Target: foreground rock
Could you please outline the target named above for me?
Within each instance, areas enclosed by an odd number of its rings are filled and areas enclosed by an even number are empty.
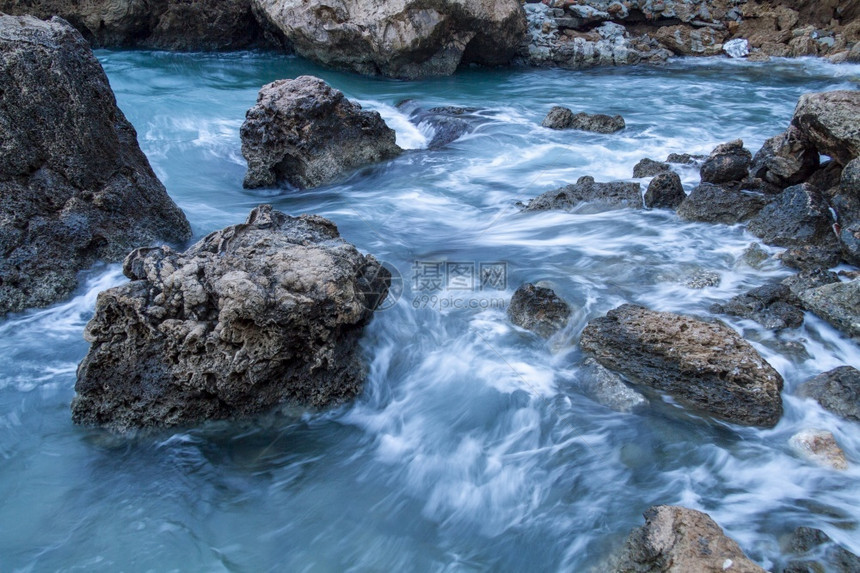
[[[496,66],[509,63],[521,43],[526,24],[519,0],[401,0],[389,2],[369,2],[365,0],[340,0],[334,3],[322,4],[300,0],[254,0],[265,20],[281,31],[299,54],[316,62],[365,74],[377,74],[408,79],[453,73],[462,62]]]
[[[628,208],[642,209],[643,202],[639,183],[618,182],[596,183],[592,177],[584,176],[579,179],[576,184],[570,185],[544,193],[531,200],[525,208],[526,211],[563,210],[571,212],[584,213],[594,213],[603,211]]]
[[[647,208],[662,208],[675,209],[685,200],[687,196],[685,192],[679,175],[673,172],[660,172],[651,180],[644,196],[644,203]]]
[[[792,126],[799,130],[807,144],[821,154],[829,156],[844,167],[853,159],[860,156],[860,91],[832,91],[831,92],[815,93],[802,95],[796,107],[792,120]]]
[[[249,164],[244,183],[245,188],[271,186],[283,181],[302,189],[315,187],[334,181],[360,166],[393,158],[403,151],[395,143],[395,132],[385,124],[378,112],[362,111],[361,106],[346,99],[341,92],[330,87],[323,80],[310,76],[302,76],[293,80],[279,80],[265,86],[259,92],[257,104],[247,112],[246,119],[240,130],[243,155]]]
[[[119,261],[133,248],[165,241],[180,242],[190,237],[190,226],[179,208],[171,201],[138,145],[135,130],[116,105],[115,99],[103,70],[81,35],[65,22],[56,18],[46,22],[29,17],[0,16],[0,215],[0,243],[4,255],[0,261],[0,314],[53,303],[69,295],[77,286],[77,274],[98,260]]]
[[[607,134],[619,131],[626,127],[624,120],[620,115],[611,116],[603,114],[589,114],[582,112],[574,114],[570,109],[556,105],[550,111],[543,121],[542,126],[557,130],[572,129]]]
[[[615,572],[684,573],[692,572],[703,573],[766,573],[763,569],[748,558],[734,541],[726,536],[723,531],[708,515],[698,511],[681,507],[665,506],[653,506],[644,513],[646,524],[632,531],[621,551],[611,558],[603,570]]]
[[[799,301],[786,284],[775,284],[759,287],[741,295],[735,297],[723,304],[715,304],[710,307],[711,312],[727,314],[756,321],[766,328],[774,330],[800,327],[805,317]]]
[[[536,333],[541,337],[548,338],[566,326],[572,311],[568,304],[554,293],[552,289],[535,285],[530,283],[526,283],[516,290],[512,298],[507,311],[509,318],[513,324]]]
[[[690,221],[730,224],[735,224],[749,220],[759,213],[769,201],[759,193],[728,189],[709,183],[702,183],[689,194],[678,207],[677,212],[682,219]]]
[[[733,423],[756,426],[774,427],[782,415],[781,391],[783,382],[781,377],[756,351],[733,330],[720,322],[711,323],[673,313],[652,311],[635,305],[625,304],[610,312],[604,317],[592,320],[582,333],[581,346],[606,368],[624,375],[633,382],[665,391],[682,403]]]
[[[837,239],[833,232],[833,221],[828,204],[822,194],[809,184],[801,184],[786,189],[758,213],[748,224],[748,230],[768,244],[785,247],[806,245],[836,247]]]
[[[378,303],[386,296],[391,277],[373,257],[365,256],[341,239],[334,224],[318,216],[289,217],[264,205],[253,210],[246,222],[211,234],[182,254],[165,247],[135,250],[125,261],[124,272],[131,282],[99,294],[95,315],[84,332],[92,348],[80,366],[72,410],[75,423],[105,426],[115,430],[167,426],[252,415],[288,401],[318,407],[352,398],[360,390],[364,373],[357,341]]]
[[[747,178],[753,155],[745,148],[742,140],[736,140],[718,146],[713,150],[700,169],[701,180],[703,183],[722,184],[742,181]]]
[[[807,527],[798,527],[783,543],[785,552],[794,557],[783,570],[783,573],[806,573],[824,571],[833,571],[841,573],[852,573],[860,570],[860,558],[836,543],[826,534],[818,529]]]
[[[860,422],[860,371],[850,366],[843,366],[814,377],[804,383],[799,389],[798,395],[813,398],[825,409],[846,419]]]
[[[840,448],[831,432],[817,429],[805,429],[792,436],[789,441],[792,448],[797,454],[807,460],[824,467],[839,470],[845,470],[848,466],[844,451]]]
[[[802,291],[798,295],[804,307],[830,323],[835,327],[852,337],[860,338],[860,279],[855,279],[847,283],[837,282]]]

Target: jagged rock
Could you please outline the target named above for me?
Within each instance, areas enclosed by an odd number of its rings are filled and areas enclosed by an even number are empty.
[[[743,573],[766,573],[763,569],[750,560],[733,540],[726,536],[721,528],[705,513],[681,507],[664,505],[651,507],[644,514],[646,524],[632,531],[619,553],[613,556],[601,570],[616,573],[640,572],[645,573],[722,573],[726,572]]]
[[[513,324],[536,333],[541,337],[548,338],[566,326],[572,311],[568,304],[558,296],[549,288],[538,286],[530,283],[526,283],[516,290],[512,298],[507,311],[509,318]]]
[[[796,296],[806,290],[830,284],[839,283],[840,279],[836,273],[822,269],[813,269],[796,274],[783,280],[782,283],[789,287]]]
[[[817,429],[805,429],[792,436],[789,443],[798,455],[816,464],[839,470],[845,470],[848,466],[844,452],[839,446],[831,432]]]
[[[713,304],[710,309],[712,313],[720,313],[754,320],[766,328],[774,330],[788,328],[795,328],[802,325],[804,317],[799,301],[788,286],[781,284],[770,284],[750,290],[746,293],[734,297],[724,304]]]
[[[779,257],[783,264],[789,267],[799,270],[812,270],[824,268],[825,269],[838,265],[841,259],[841,253],[839,249],[833,246],[810,246],[800,246],[791,248],[782,253]]]
[[[709,28],[693,28],[687,25],[676,25],[674,26],[664,26],[657,29],[654,34],[654,38],[674,53],[681,56],[715,56],[721,53],[726,32]]]
[[[583,375],[582,386],[586,393],[595,401],[613,410],[624,413],[631,412],[645,407],[650,403],[643,395],[625,384],[621,377],[603,367],[592,358],[588,358],[583,364],[582,371]]]
[[[850,366],[842,366],[809,379],[800,386],[798,392],[800,396],[813,398],[824,408],[846,419],[860,422],[860,371]]]
[[[92,345],[79,370],[72,410],[75,423],[104,426],[119,431],[141,428],[170,426],[253,415],[287,402],[320,407],[350,399],[360,391],[364,372],[358,341],[363,329],[390,286],[390,275],[372,256],[364,256],[341,238],[334,223],[317,216],[290,217],[265,205],[254,209],[246,222],[211,234],[181,254],[167,247],[135,250],[125,260],[124,273],[132,281],[99,294],[94,317],[86,327],[85,337]]]
[[[242,153],[248,163],[248,171],[243,182],[246,188],[269,186],[285,181],[299,188],[312,188],[335,180],[360,166],[393,158],[403,151],[395,143],[396,133],[384,123],[378,112],[362,111],[361,106],[346,99],[340,91],[330,87],[321,79],[311,76],[302,76],[292,80],[279,80],[265,86],[260,90],[256,105],[249,110],[240,131],[242,142]]]
[[[700,164],[706,160],[708,156],[698,155],[693,155],[684,153],[682,154],[672,153],[667,156],[666,162],[670,163],[688,165],[696,165]]]
[[[783,188],[800,183],[809,178],[819,165],[819,153],[813,148],[807,146],[796,128],[790,128],[786,132],[768,139],[754,157],[749,171],[753,177],[761,178],[779,188]]]
[[[795,556],[781,572],[786,573],[818,573],[824,571],[833,571],[839,573],[854,573],[860,570],[860,558],[836,543],[821,530],[808,527],[799,527],[782,543],[785,547],[785,553]]]
[[[767,203],[767,198],[757,193],[727,189],[708,183],[703,183],[694,189],[679,206],[677,210],[678,215],[684,220],[714,223],[734,224],[748,220],[755,216]]]
[[[667,163],[655,161],[648,158],[644,158],[635,165],[633,171],[633,177],[636,178],[652,177],[665,172],[671,171],[671,167]]]
[[[721,184],[741,181],[748,178],[752,155],[743,145],[743,141],[739,139],[716,147],[705,161],[700,169],[701,179],[703,183]]]
[[[786,247],[807,245],[824,246],[836,246],[836,238],[833,232],[833,222],[829,207],[823,196],[809,184],[802,184],[788,188],[767,205],[763,207],[756,217],[749,221],[748,231],[761,239],[767,244]]]
[[[647,208],[662,208],[675,209],[685,200],[687,196],[685,192],[679,175],[673,172],[663,172],[656,175],[649,184],[644,197],[644,203]]]
[[[582,112],[575,114],[569,109],[561,106],[554,106],[542,122],[543,127],[560,130],[565,129],[573,129],[607,134],[616,132],[625,128],[625,123],[621,115],[611,116],[603,114],[589,114]]]
[[[841,165],[846,165],[852,160],[860,156],[860,91],[842,91],[805,94],[801,96],[795,109],[791,124],[798,130],[806,142],[820,153],[828,156]]]
[[[806,309],[814,313],[848,335],[860,338],[860,278],[845,283],[839,282],[813,288],[800,292],[798,296]]]
[[[753,242],[744,251],[742,255],[741,260],[749,266],[756,269],[760,269],[763,263],[769,259],[770,257],[769,253],[758,243]]]
[[[705,322],[691,317],[665,312],[652,311],[635,305],[625,304],[610,312],[604,317],[592,320],[582,333],[581,347],[606,368],[624,375],[632,382],[649,386],[669,393],[682,403],[733,423],[757,426],[774,427],[782,415],[782,378],[756,351],[733,330],[720,322]]]
[[[749,43],[746,39],[740,38],[736,38],[725,43],[722,48],[723,50],[729,57],[737,59],[741,58],[745,58],[750,55]]]
[[[420,77],[452,74],[462,62],[495,66],[509,63],[517,52],[526,29],[525,17],[519,0],[402,0],[383,2],[368,2],[364,0],[342,0],[323,4],[301,0],[253,0],[261,14],[284,34],[299,54],[321,64],[348,69],[365,74],[380,74],[393,77],[412,79]]]
[[[529,202],[523,211],[563,210],[580,213],[593,213],[610,210],[628,208],[641,209],[643,204],[639,183],[616,182],[602,183],[596,183],[592,177],[584,176],[579,179],[576,184],[566,186],[540,195]]]
[[[831,205],[837,216],[836,230],[843,257],[849,263],[860,266],[860,159],[855,159],[850,162],[842,172],[840,185],[837,193],[830,201]]]
[[[46,22],[30,17],[0,16],[0,208],[0,315],[28,308],[48,305],[67,296],[77,287],[77,274],[98,260],[119,261],[134,247],[164,242],[182,242],[190,238],[190,227],[184,215],[168,196],[139,147],[136,132],[119,109],[104,72],[82,36],[58,17]]]
[[[438,150],[448,145],[473,130],[473,126],[464,117],[468,116],[469,110],[453,107],[439,107],[426,110],[413,105],[402,104],[397,107],[405,112],[409,113],[410,121],[419,126],[426,125],[432,128],[432,136],[426,147],[431,150]]]

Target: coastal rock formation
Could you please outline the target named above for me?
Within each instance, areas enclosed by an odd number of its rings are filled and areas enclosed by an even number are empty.
[[[190,238],[190,227],[183,213],[170,199],[138,145],[136,132],[118,107],[103,70],[80,33],[58,17],[46,22],[30,17],[0,16],[0,215],[0,243],[4,255],[0,261],[0,315],[36,306],[44,306],[68,296],[77,286],[77,274],[98,260],[119,261],[134,247],[167,241],[182,242]]]
[[[611,116],[604,114],[590,114],[583,112],[574,114],[570,109],[560,106],[554,106],[542,122],[542,126],[558,130],[571,129],[607,134],[616,132],[625,128],[624,119],[619,115]]]
[[[643,158],[634,166],[633,173],[633,178],[639,178],[652,177],[672,170],[669,164],[664,162],[655,161],[649,158]]]
[[[638,183],[619,182],[597,183],[591,176],[585,176],[578,179],[577,183],[544,193],[531,200],[523,210],[527,211],[562,210],[580,213],[593,213],[610,210],[628,208],[641,209],[643,204],[640,186]]]
[[[764,196],[758,193],[728,189],[708,183],[702,183],[691,192],[678,207],[677,212],[683,220],[714,223],[733,224],[749,220],[761,211],[768,201]]]
[[[475,124],[483,120],[473,113],[478,110],[452,106],[435,107],[428,109],[422,108],[414,100],[405,100],[397,105],[398,109],[409,116],[410,122],[422,129],[429,127],[432,133],[426,149],[435,150],[440,149],[455,141],[464,135],[473,131]]]
[[[860,157],[848,163],[842,171],[840,185],[830,202],[832,207],[836,214],[837,222],[836,229],[838,233],[838,239],[844,259],[855,266],[860,266]]]
[[[750,170],[751,175],[764,180],[780,189],[803,182],[810,177],[819,165],[819,153],[805,143],[798,129],[790,127],[785,133],[773,137],[765,141],[762,148],[754,156]]]
[[[850,366],[842,366],[809,379],[800,386],[798,393],[801,396],[813,398],[825,409],[846,419],[860,422],[860,371]]]
[[[758,237],[767,244],[786,247],[807,245],[824,246],[836,246],[837,241],[832,229],[833,221],[827,201],[815,188],[808,184],[801,184],[786,189],[759,212],[757,216],[750,220],[747,227],[750,233]]]
[[[713,150],[700,169],[701,181],[705,183],[709,183],[718,185],[722,184],[742,181],[748,177],[752,154],[745,148],[742,140],[736,140],[718,146]]]
[[[782,414],[781,390],[783,383],[781,376],[745,341],[734,330],[719,322],[705,322],[691,317],[665,312],[652,311],[639,306],[625,304],[611,311],[604,317],[592,320],[582,333],[581,347],[606,368],[622,374],[635,383],[646,385],[669,393],[682,403],[733,423],[769,427],[775,426]]]
[[[460,64],[504,65],[510,62],[522,41],[526,24],[519,0],[394,0],[382,2],[361,0],[343,0],[321,3],[298,0],[253,0],[263,17],[282,32],[298,54],[321,64],[368,74],[377,74],[408,79],[453,73]]]
[[[789,441],[790,446],[801,457],[816,464],[838,470],[845,470],[848,466],[844,451],[839,446],[831,432],[817,429],[805,429],[792,436]]]
[[[838,248],[831,245],[825,246],[805,245],[790,248],[783,252],[778,257],[785,266],[803,271],[804,270],[827,269],[835,266],[839,264],[842,257]]]
[[[361,106],[346,99],[340,91],[330,87],[321,79],[311,76],[301,76],[293,80],[279,80],[265,86],[260,90],[256,105],[249,110],[240,131],[242,142],[242,153],[249,165],[244,184],[246,188],[271,186],[284,181],[300,189],[316,187],[335,180],[360,166],[393,158],[403,151],[395,143],[396,133],[385,124],[378,112],[362,111]]]
[[[391,275],[371,256],[364,256],[340,237],[334,223],[317,216],[290,217],[265,205],[253,210],[245,223],[214,232],[181,254],[167,247],[135,250],[125,260],[124,273],[132,281],[99,294],[95,315],[84,332],[92,348],[79,367],[72,412],[75,423],[104,426],[121,432],[135,428],[160,427],[253,415],[289,401],[319,408],[354,397],[361,388],[364,374],[357,341],[376,307],[386,297]]]
[[[860,338],[860,279],[855,279],[847,283],[837,282],[801,291],[798,295],[804,307],[830,323],[836,328],[853,337]]]
[[[723,304],[715,304],[710,307],[711,312],[731,315],[756,321],[766,328],[774,330],[800,327],[804,319],[803,311],[800,307],[800,302],[787,285],[781,284],[771,284],[759,287],[735,297]]]
[[[536,333],[541,337],[548,338],[566,326],[571,313],[569,305],[556,294],[552,289],[535,285],[530,283],[526,283],[516,290],[512,298],[507,311],[509,318],[513,324]]]
[[[807,527],[799,527],[780,544],[784,546],[784,553],[793,557],[782,571],[784,573],[809,573],[823,571],[832,571],[840,573],[852,573],[860,570],[860,558],[835,542],[825,533],[818,529]]]
[[[808,146],[822,154],[829,156],[840,165],[845,166],[852,160],[860,156],[860,92],[843,90],[829,92],[805,94],[800,97],[790,124],[797,129]]]
[[[685,200],[687,196],[685,192],[679,175],[673,172],[660,172],[651,180],[644,196],[644,203],[647,208],[662,208],[675,209]]]
[[[681,507],[664,505],[651,507],[644,514],[646,524],[632,531],[620,552],[612,557],[602,570],[617,573],[637,572],[660,573],[722,573],[726,572],[743,573],[766,573],[763,569],[748,558],[734,541],[726,536],[721,528],[705,513]]]

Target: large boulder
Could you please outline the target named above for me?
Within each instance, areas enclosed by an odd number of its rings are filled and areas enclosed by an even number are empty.
[[[841,90],[828,92],[804,94],[799,100],[794,112],[791,125],[797,129],[808,145],[824,155],[829,156],[843,166],[848,164],[851,160],[860,156],[860,91]]]
[[[815,376],[803,383],[797,392],[801,396],[813,398],[824,408],[846,419],[860,422],[860,371],[850,366],[843,366]]]
[[[677,212],[683,220],[714,223],[733,224],[749,220],[757,214],[768,202],[767,198],[760,194],[746,191],[729,189],[708,183],[702,183],[691,192],[678,207]]]
[[[645,573],[726,573],[765,573],[765,570],[749,559],[735,542],[724,534],[723,530],[705,513],[683,507],[662,505],[651,507],[644,514],[646,524],[632,531],[619,553],[609,560],[603,570],[618,573],[640,572]]]
[[[700,170],[701,179],[703,183],[721,184],[742,181],[748,177],[752,158],[752,154],[744,146],[741,139],[722,144],[716,147],[705,161]]]
[[[636,305],[625,304],[609,312],[606,316],[592,320],[582,333],[581,346],[606,368],[620,373],[635,383],[646,385],[669,393],[680,402],[736,424],[770,427],[775,426],[782,414],[781,392],[783,379],[756,351],[733,330],[721,322],[705,322],[695,318],[666,312],[652,311]]]
[[[304,0],[253,0],[261,14],[282,32],[300,55],[325,65],[348,69],[366,74],[377,74],[408,79],[437,75],[451,75],[461,63],[500,65],[509,63],[523,40],[526,29],[525,16],[519,0],[395,0],[377,1],[355,0],[333,0],[321,3]]]
[[[639,183],[619,182],[597,183],[591,176],[584,176],[579,179],[576,184],[568,185],[559,189],[546,192],[531,200],[523,210],[528,211],[561,210],[580,213],[594,213],[602,211],[629,208],[642,209],[643,202]]]
[[[848,263],[860,266],[860,157],[848,163],[842,171],[840,183],[836,195],[830,200],[837,217],[837,228],[839,242],[843,256]]]
[[[830,323],[835,327],[852,337],[860,338],[860,279],[855,279],[849,282],[837,282],[801,291],[798,295],[804,307]]]
[[[0,315],[34,306],[44,306],[63,298],[77,288],[77,273],[99,260],[118,261],[135,247],[168,241],[181,242],[190,238],[190,227],[184,215],[168,196],[139,147],[136,132],[119,109],[104,72],[83,37],[59,17],[45,22],[32,17],[0,16],[0,208]]]
[[[785,247],[806,245],[825,246],[834,246],[838,243],[833,230],[833,220],[828,203],[816,189],[807,184],[801,184],[786,189],[758,213],[748,224],[748,231],[768,244]]]
[[[114,430],[169,426],[252,415],[287,402],[319,407],[353,398],[361,388],[364,373],[358,341],[376,306],[386,297],[391,275],[372,257],[363,255],[341,238],[334,223],[317,216],[290,217],[266,205],[254,209],[245,223],[212,233],[182,254],[167,247],[139,249],[129,254],[123,270],[131,282],[101,293],[85,336],[92,346],[79,368],[72,410],[75,423],[105,426]]]
[[[310,188],[334,181],[360,166],[393,158],[403,151],[395,144],[396,134],[384,122],[378,112],[363,111],[360,105],[350,101],[338,90],[331,88],[321,79],[311,76],[301,76],[293,80],[279,80],[264,86],[259,92],[256,105],[249,110],[240,131],[243,155],[249,164],[244,183],[246,188],[271,186],[284,181],[298,188]]]
[[[818,168],[820,162],[819,153],[805,143],[798,129],[790,128],[786,132],[766,140],[761,149],[755,154],[750,167],[750,174],[754,177],[762,179],[779,188],[783,188],[803,182]]]
[[[513,324],[536,333],[541,337],[548,338],[563,328],[567,323],[571,314],[570,306],[551,289],[533,284],[527,283],[516,290],[507,311],[509,318]]]

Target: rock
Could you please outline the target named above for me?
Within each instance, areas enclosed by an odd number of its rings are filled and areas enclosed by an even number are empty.
[[[298,54],[321,64],[368,74],[378,74],[407,79],[452,74],[460,64],[474,63],[492,66],[507,64],[512,60],[522,42],[526,28],[525,16],[518,0],[403,0],[388,2],[369,2],[365,0],[340,0],[323,4],[301,0],[253,0],[259,12],[285,35]]]
[[[679,206],[677,210],[678,215],[684,220],[714,223],[734,224],[748,220],[755,216],[767,203],[767,199],[760,194],[750,192],[730,190],[708,183],[703,183],[694,189]]]
[[[698,269],[685,278],[683,283],[687,288],[696,289],[701,289],[714,286],[719,286],[721,282],[721,275],[718,273],[701,269]]]
[[[181,254],[167,247],[135,250],[125,261],[124,272],[131,282],[100,293],[93,318],[84,331],[91,348],[79,367],[72,412],[75,423],[104,426],[122,432],[136,428],[162,427],[249,416],[288,402],[320,407],[353,398],[360,390],[364,371],[358,342],[364,326],[387,293],[391,275],[372,257],[363,255],[340,237],[334,223],[317,216],[290,217],[265,205],[254,209],[246,222],[211,234]]]
[[[733,423],[756,426],[774,427],[782,415],[782,378],[756,351],[733,330],[721,322],[705,322],[691,317],[665,312],[652,311],[635,305],[625,304],[609,312],[605,317],[592,320],[582,333],[581,347],[605,367],[623,375],[633,382],[665,391],[682,403]]]
[[[788,187],[802,182],[809,178],[819,165],[819,154],[815,149],[810,147],[802,140],[800,132],[793,127],[784,133],[768,139],[754,157],[750,169],[751,176],[763,179],[780,188]]]
[[[722,573],[726,572],[743,573],[766,573],[763,569],[748,558],[734,541],[726,536],[721,528],[705,513],[681,507],[664,505],[651,507],[644,514],[646,524],[632,531],[620,552],[611,558],[601,570],[616,573],[638,572],[659,573]]]
[[[702,163],[708,157],[701,155],[696,155],[671,153],[667,157],[666,162],[670,163],[688,165],[697,165]]]
[[[660,26],[654,33],[655,39],[675,54],[681,56],[715,56],[721,53],[723,46],[722,42],[725,37],[725,32],[708,28],[692,28],[686,25]]]
[[[791,124],[797,129],[808,144],[822,154],[829,156],[843,167],[855,158],[860,157],[860,91],[843,91],[803,94],[795,109]]]
[[[768,244],[785,247],[810,245],[821,246],[837,245],[833,230],[833,221],[828,204],[821,194],[810,185],[802,184],[788,188],[762,209],[748,224],[748,231]]]
[[[785,266],[801,270],[827,269],[838,265],[841,259],[841,254],[839,249],[833,246],[828,246],[824,247],[807,245],[790,248],[781,254],[779,258]]]
[[[800,292],[798,296],[806,309],[814,313],[851,337],[860,338],[860,278],[845,283],[839,282],[813,288]]]
[[[623,182],[595,183],[592,177],[585,176],[580,178],[576,184],[566,186],[556,190],[546,192],[531,200],[523,211],[564,210],[569,212],[586,213],[594,213],[603,211],[627,208],[642,209],[642,197],[639,184]]]
[[[834,272],[823,269],[812,269],[814,270],[804,271],[785,279],[781,282],[789,287],[794,294],[797,295],[806,290],[826,285],[840,282],[838,275]]]
[[[800,302],[787,286],[782,284],[770,284],[750,290],[746,293],[734,297],[724,304],[713,304],[710,309],[712,313],[720,313],[750,319],[759,323],[767,329],[775,330],[789,328],[796,328],[802,325],[805,316],[800,306]]]
[[[592,358],[588,358],[583,364],[583,389],[595,401],[615,411],[627,413],[649,406],[649,401],[640,393],[626,385],[619,376],[606,369]]]
[[[625,122],[620,115],[611,116],[603,114],[589,114],[582,112],[575,114],[569,109],[559,106],[554,106],[542,122],[542,126],[557,130],[568,129],[573,129],[607,134],[616,132],[625,128]]]
[[[256,105],[249,110],[240,131],[242,142],[242,153],[249,165],[244,184],[246,188],[271,186],[283,181],[302,189],[315,187],[334,181],[360,166],[393,158],[403,151],[395,143],[395,132],[385,124],[378,112],[362,111],[361,106],[346,99],[341,92],[328,86],[323,80],[310,76],[302,76],[293,80],[279,80],[265,86],[260,90]]]
[[[860,267],[860,183],[858,179],[860,175],[860,160],[853,160],[843,171],[840,185],[837,192],[830,202],[831,206],[836,214],[837,220],[835,227],[842,255],[846,261]]]
[[[426,147],[431,150],[438,150],[448,145],[473,130],[472,125],[462,117],[468,113],[464,108],[443,107],[426,110],[418,108],[413,109],[410,114],[410,119],[416,126],[426,125],[432,128],[432,136]],[[402,106],[397,106],[402,110]]]
[[[737,59],[746,57],[750,54],[749,47],[749,43],[746,39],[736,38],[725,43],[722,49],[729,57]]]
[[[633,171],[633,178],[639,178],[652,177],[662,173],[671,171],[671,167],[667,163],[655,161],[648,158],[644,158],[635,165]]]
[[[837,544],[821,530],[808,527],[798,527],[788,538],[784,543],[786,547],[784,552],[801,558],[790,561],[782,573],[817,573],[821,571],[832,571],[840,573],[852,573],[860,571],[860,558]]]
[[[860,371],[850,366],[842,366],[809,379],[800,386],[798,392],[800,396],[813,398],[825,409],[846,419],[860,422]]]
[[[805,429],[792,436],[789,443],[794,451],[802,457],[816,464],[838,470],[845,470],[848,466],[844,451],[840,448],[831,432],[815,429]]]
[[[551,289],[527,283],[517,289],[512,298],[507,311],[509,318],[513,324],[536,333],[543,338],[548,338],[566,326],[572,311],[568,304],[554,293]]]
[[[745,264],[755,269],[761,269],[763,263],[769,259],[770,257],[769,253],[758,243],[754,242],[747,247],[742,254],[741,259]]]
[[[665,172],[657,174],[651,181],[644,196],[644,203],[647,208],[662,208],[675,209],[685,200],[687,196],[685,192],[679,175],[673,172]]]
[[[98,260],[119,261],[134,247],[165,242],[182,242],[190,238],[190,227],[184,215],[168,196],[139,147],[136,132],[119,109],[103,70],[82,36],[62,19],[54,18],[46,22],[30,17],[0,16],[0,210],[0,315],[33,307],[43,307],[66,297],[78,286],[77,274]]]
[[[743,141],[739,139],[734,141],[717,146],[703,164],[700,171],[702,183],[721,184],[742,181],[748,177],[752,156],[750,152],[743,146]]]

